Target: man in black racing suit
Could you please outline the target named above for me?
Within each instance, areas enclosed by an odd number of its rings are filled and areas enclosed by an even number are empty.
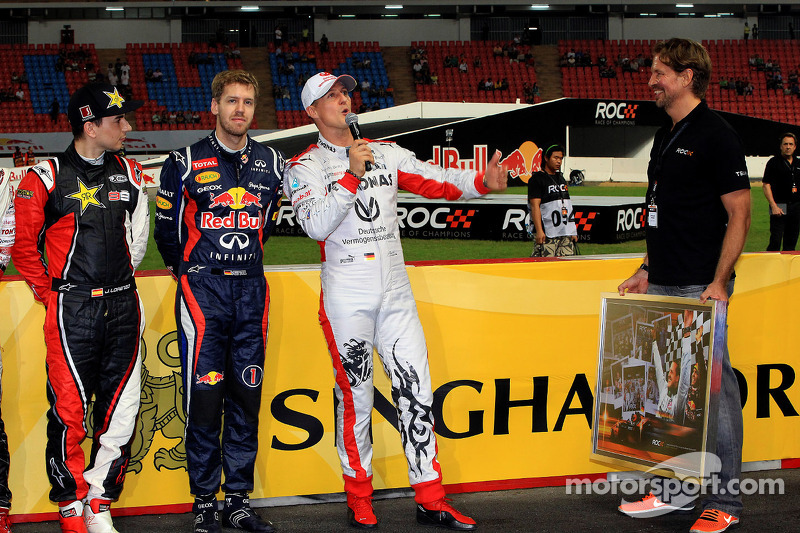
[[[64,153],[34,166],[20,182],[15,200],[18,221],[16,243],[12,251],[13,262],[33,290],[35,298],[47,307],[44,329],[46,343],[48,414],[46,460],[51,486],[50,499],[59,503],[62,532],[114,533],[109,506],[121,494],[140,400],[140,340],[144,327],[144,314],[134,279],[134,270],[144,257],[149,231],[148,202],[142,179],[141,167],[135,162],[113,154],[121,149],[127,132],[132,129],[124,117],[143,103],[123,100],[115,87],[105,84],[89,84],[76,91],[69,100],[68,117],[73,129],[74,141]],[[80,444],[86,436],[85,417],[93,394],[93,444],[88,468]]]

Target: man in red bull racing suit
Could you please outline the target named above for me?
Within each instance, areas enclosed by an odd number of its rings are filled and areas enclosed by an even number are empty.
[[[354,78],[320,73],[309,79],[302,93],[303,106],[320,131],[318,141],[288,163],[283,187],[303,230],[320,244],[322,256],[320,318],[334,367],[337,408],[337,448],[343,472],[350,525],[359,528],[374,528],[378,524],[371,505],[372,485],[370,421],[373,404],[373,346],[377,349],[390,380],[410,482],[415,491],[419,523],[466,530],[476,529],[475,521],[457,511],[446,502],[433,427],[432,404],[433,397],[424,336],[403,259],[397,216],[397,196],[399,188],[431,198],[469,199],[506,186],[506,171],[498,164],[500,154],[495,152],[485,174],[467,170],[441,168],[418,160],[413,153],[393,143],[353,139],[344,118],[350,111],[349,91],[356,87]],[[366,172],[365,161],[372,163],[372,171]]]
[[[149,233],[149,207],[139,164],[114,154],[121,149],[130,127],[124,115],[140,107],[143,103],[125,101],[111,84],[89,84],[76,91],[69,101],[68,116],[75,140],[64,153],[33,166],[19,184],[15,199],[17,232],[12,261],[32,289],[35,298],[46,306],[45,324],[48,412],[46,458],[51,487],[50,499],[59,503],[61,528],[65,532],[114,533],[109,507],[122,491],[141,394],[140,338],[144,329],[144,315],[134,279],[134,270],[144,257]],[[93,395],[93,443],[88,468],[80,445],[87,433],[85,418]]]
[[[248,493],[254,489],[254,470],[258,444],[258,420],[268,324],[269,294],[262,264],[263,251],[282,192],[283,157],[277,151],[254,141],[246,134],[253,119],[258,83],[252,75],[243,71],[223,71],[212,82],[212,111],[217,117],[217,129],[201,141],[171,153],[163,166],[156,205],[155,240],[166,265],[177,279],[176,316],[185,390],[187,462],[191,493],[195,495],[196,533],[220,532],[216,497],[224,471],[226,500],[222,515],[223,526],[265,533],[274,529],[249,507]],[[223,409],[226,426],[222,430]]]

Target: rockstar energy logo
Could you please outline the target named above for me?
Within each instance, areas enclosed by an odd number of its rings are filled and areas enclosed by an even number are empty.
[[[526,183],[527,183],[532,174],[541,170],[542,166],[542,150],[533,141],[526,141],[518,148],[513,151],[505,158],[499,162],[509,171],[512,178],[517,178]]]

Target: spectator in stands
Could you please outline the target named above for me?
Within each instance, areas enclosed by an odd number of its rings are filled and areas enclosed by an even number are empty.
[[[459,72],[463,74],[467,74],[468,72],[468,65],[466,61],[466,58],[462,58],[461,62],[459,64],[458,69],[459,67]]]
[[[371,88],[371,85],[369,79],[365,78],[361,81],[361,91],[364,91],[369,92]]]
[[[125,59],[122,64],[120,68],[120,78],[122,78],[124,74],[125,75],[130,76],[130,67]]]
[[[15,96],[17,101],[24,101],[25,99],[25,93],[21,85],[19,85],[17,91],[15,92]]]
[[[754,88],[753,84],[748,80],[747,79],[745,84],[743,92],[744,96],[749,96],[753,94]]]
[[[476,69],[481,68],[482,64],[482,62],[480,56],[475,55],[473,59],[473,67]]]
[[[129,84],[129,71],[123,70],[121,75],[120,78],[120,84],[123,86],[128,86]]]
[[[722,76],[719,81],[719,85],[720,89],[724,90],[728,90],[729,88],[729,81],[726,76]]]
[[[114,64],[114,70],[118,78],[121,76],[122,70],[122,62],[120,58],[116,58],[116,60]]]
[[[20,78],[15,70],[13,73],[12,71],[11,82],[14,84],[19,84],[20,82]]]
[[[87,78],[90,83],[93,83],[97,81],[97,74],[94,68],[87,70]]]
[[[800,179],[800,161],[794,156],[797,144],[797,137],[792,133],[786,133],[780,139],[780,155],[772,157],[765,166],[762,190],[769,204],[770,222],[770,239],[766,251],[780,251],[782,242],[784,251],[794,251],[800,231],[800,194],[796,185]]]
[[[508,90],[509,86],[509,82],[507,78],[504,77],[499,83],[497,88],[500,90]]]
[[[280,25],[276,25],[274,32],[274,43],[276,48],[281,48],[283,41],[283,33]]]
[[[169,112],[168,117],[168,124],[173,125],[177,123],[177,113],[173,110]]]
[[[749,25],[747,21],[745,21],[744,25],[743,34],[743,38],[746,42],[748,40],[750,33],[750,29]]]
[[[437,75],[434,71],[430,76],[430,83],[433,85],[438,85],[438,73]]]
[[[157,82],[161,82],[163,78],[163,74],[159,67],[154,69],[152,76],[152,81]]]
[[[60,109],[59,103],[56,97],[54,97],[50,107],[49,114],[52,123],[57,123]]]
[[[329,41],[326,35],[325,36],[324,32],[320,40],[319,46],[320,52],[324,53],[328,51]]]
[[[477,90],[480,91],[486,90],[486,80],[487,79],[483,78],[478,82]]]
[[[185,117],[185,113],[183,112],[180,112],[176,113],[176,118],[175,123],[178,124],[185,124],[186,122]]]
[[[25,157],[21,150],[19,146],[16,146],[13,156],[13,163],[15,167],[20,167],[25,166]]]
[[[416,60],[412,67],[413,74],[415,83],[423,83],[422,66],[421,62],[418,60]]]
[[[605,67],[607,63],[607,59],[605,55],[604,54],[600,54],[598,57],[598,64],[600,67],[601,68]]]
[[[753,38],[754,40],[758,39],[758,35],[759,31],[758,26],[757,24],[754,24],[752,28],[752,32]]]
[[[493,55],[496,57],[502,57],[503,53],[503,49],[499,43],[493,47]]]
[[[113,69],[108,72],[108,82],[113,86],[118,86],[119,84],[119,79],[115,71]]]
[[[151,69],[147,69],[145,73],[145,80],[146,82],[150,82],[153,81],[153,70]]]
[[[36,160],[35,155],[33,151],[33,147],[29,145],[28,149],[25,154],[25,166],[31,166],[36,164]]]
[[[486,91],[493,91],[495,87],[495,85],[491,77],[488,77],[484,85]]]
[[[199,112],[195,110],[192,114],[192,123],[197,124],[199,124],[201,121],[201,116]]]
[[[167,125],[169,121],[169,115],[166,109],[163,109],[161,113],[161,124],[163,125]]]
[[[161,116],[157,109],[156,111],[155,109],[151,117],[151,121],[153,125],[157,125],[161,124]]]

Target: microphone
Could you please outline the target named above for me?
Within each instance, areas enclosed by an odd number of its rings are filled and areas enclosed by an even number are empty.
[[[349,128],[354,139],[363,139],[358,123],[358,116],[354,113],[350,112],[345,116],[345,121]],[[370,161],[365,161],[365,170],[368,172],[372,170],[372,165]]]

